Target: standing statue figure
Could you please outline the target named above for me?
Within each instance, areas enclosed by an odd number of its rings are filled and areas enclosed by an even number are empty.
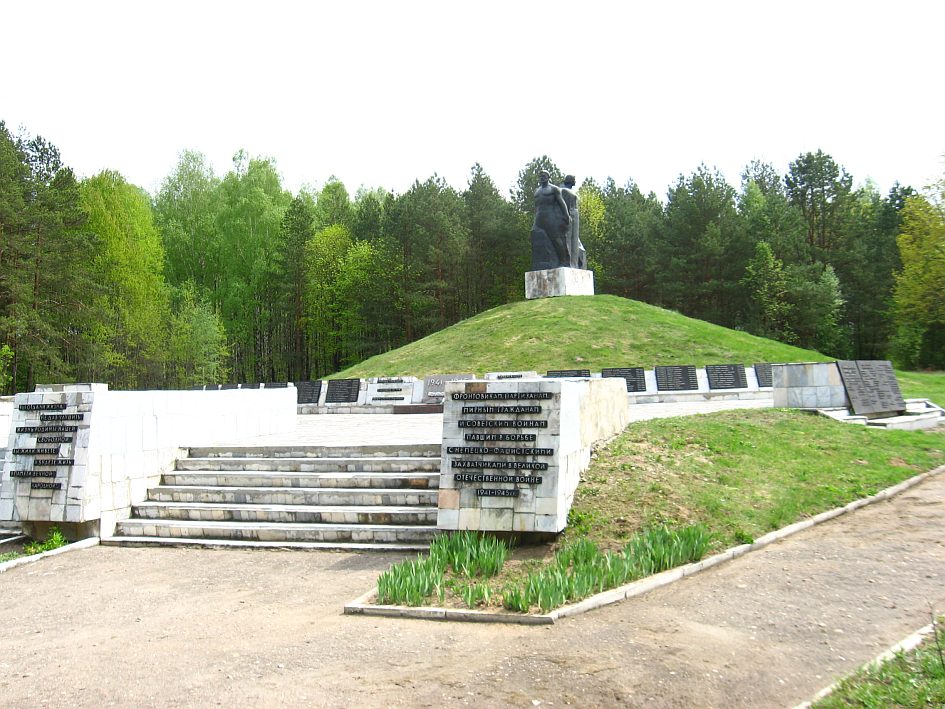
[[[562,196],[562,190],[550,182],[550,174],[543,170],[539,173],[539,186],[535,193],[535,202],[536,208],[533,226],[531,231],[532,253],[532,270],[552,269],[571,266],[570,235],[572,214]]]
[[[570,264],[571,268],[586,269],[587,265],[586,252],[581,242],[579,233],[580,227],[579,199],[577,194],[573,189],[576,181],[574,175],[567,175],[564,180],[561,189],[562,198],[568,208],[571,219],[569,233],[569,242]]]

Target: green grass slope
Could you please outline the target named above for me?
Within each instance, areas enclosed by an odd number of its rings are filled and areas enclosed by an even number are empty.
[[[773,362],[829,361],[824,355],[691,318],[643,303],[606,294],[589,297],[559,297],[517,302],[489,310],[408,345],[371,358],[338,373],[330,378],[450,373],[528,370],[543,374],[546,370],[579,368],[597,371],[607,367],[646,367],[677,364],[702,366],[707,364]]]

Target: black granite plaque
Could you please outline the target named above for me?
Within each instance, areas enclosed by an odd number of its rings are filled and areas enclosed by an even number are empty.
[[[56,477],[56,471],[52,470],[45,470],[47,471],[28,469],[23,470],[11,470],[10,475],[13,478],[23,478],[46,477]]]
[[[44,489],[57,490],[62,488],[62,482],[31,482],[31,489]]]
[[[69,436],[37,436],[37,444],[67,443],[71,443],[73,439]]]
[[[589,370],[585,369],[573,369],[569,370],[549,370],[544,377],[548,378],[588,378],[591,376]]]
[[[837,364],[854,414],[861,415],[880,413],[892,413],[904,411],[906,407],[890,361],[838,361]]]
[[[388,377],[377,378],[377,384],[385,384],[404,383],[404,378]]]
[[[287,382],[264,382],[264,388],[287,388],[288,384]]]
[[[710,389],[734,389],[747,388],[747,378],[744,365],[740,364],[726,364],[724,365],[707,365],[705,368]]]
[[[13,448],[13,455],[58,455],[59,451],[58,447],[54,448]]]
[[[16,427],[16,433],[74,433],[78,431],[78,427],[73,425],[72,426],[64,425],[46,425],[42,426],[20,426]]]
[[[314,381],[307,381],[295,382],[297,397],[297,404],[317,404],[321,393],[322,383],[321,379]]]
[[[56,421],[83,421],[85,413],[76,413],[74,414],[41,414],[40,417],[41,422]]]
[[[239,385],[236,383],[225,383],[220,386],[220,390],[231,390],[238,389]]]
[[[756,363],[754,366],[755,372],[759,387],[764,388],[769,388],[773,386],[772,373],[772,365],[769,363]]]
[[[500,380],[515,379],[522,379],[524,375],[522,374],[501,374],[496,377]]]
[[[698,390],[698,380],[695,366],[691,365],[682,365],[680,366],[659,366],[655,367],[655,371],[657,383],[657,387],[659,391],[677,391]]]
[[[20,404],[17,408],[22,411],[64,411],[68,406],[64,403],[40,403],[38,404]]]
[[[361,383],[361,379],[339,379],[327,381],[327,389],[325,403],[356,403],[358,399]]]
[[[621,377],[625,379],[628,392],[646,392],[645,372],[643,368],[635,367],[637,368],[608,368],[602,369],[601,373],[603,378],[614,378]]]

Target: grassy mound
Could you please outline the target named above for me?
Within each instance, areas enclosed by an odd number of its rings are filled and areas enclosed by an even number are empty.
[[[707,364],[773,362],[828,361],[824,355],[698,320],[643,303],[614,296],[602,295],[590,297],[560,297],[518,302],[495,308],[393,351],[378,355],[336,374],[331,378],[448,373],[527,370],[542,373],[551,369],[581,368],[597,371],[607,367],[653,367],[657,365],[686,364],[701,366]]]

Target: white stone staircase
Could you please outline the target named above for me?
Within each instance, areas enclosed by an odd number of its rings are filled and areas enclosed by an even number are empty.
[[[188,458],[177,460],[176,471],[163,475],[161,484],[149,490],[148,500],[133,506],[131,519],[120,522],[115,536],[101,540],[103,544],[138,546],[151,545],[251,547],[315,549],[360,549],[408,551],[426,549],[435,534],[440,460],[439,444],[330,447],[325,446],[193,448]]]

